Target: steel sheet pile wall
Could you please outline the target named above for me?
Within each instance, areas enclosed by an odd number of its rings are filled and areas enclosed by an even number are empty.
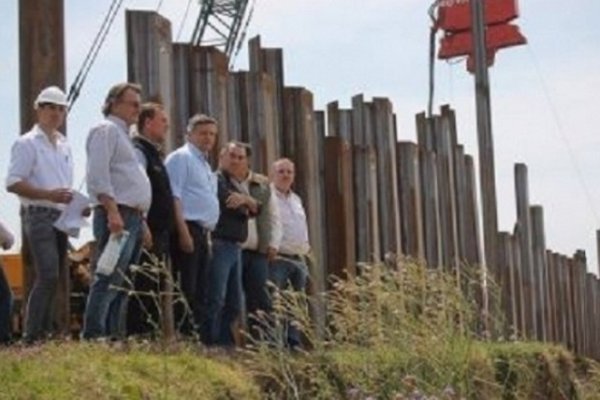
[[[484,312],[489,305],[502,311],[502,318],[482,320],[490,334],[563,343],[578,353],[600,359],[600,281],[587,271],[585,254],[579,251],[571,258],[546,249],[543,207],[530,205],[527,170],[524,164],[515,164],[516,222],[513,232],[497,232],[490,240],[497,246],[485,261],[480,230],[489,231],[491,226],[481,225],[474,161],[458,141],[455,112],[448,106],[441,107],[439,114],[429,117],[422,113],[416,116],[417,143],[399,142],[392,102],[378,96],[367,102],[361,93],[351,98],[351,108],[341,109],[338,102],[329,103],[326,112],[315,110],[312,92],[302,87],[289,87],[285,84],[283,50],[275,48],[262,48],[260,37],[249,40],[249,71],[228,71],[228,57],[214,48],[171,43],[170,23],[154,13],[129,11],[127,15],[129,78],[143,84],[145,97],[155,97],[167,104],[172,116],[172,144],[180,143],[187,119],[196,112],[210,113],[219,120],[221,143],[233,139],[247,141],[253,146],[252,168],[267,173],[275,158],[290,157],[297,165],[296,189],[305,203],[311,242],[316,261],[311,270],[311,291],[325,291],[328,274],[342,276],[357,273],[355,266],[364,262],[393,261],[392,255],[404,255],[432,268],[444,268],[475,287],[476,300]],[[486,291],[486,285],[478,285],[486,275],[497,283],[498,291]],[[317,316],[322,324],[323,305],[316,303]]]

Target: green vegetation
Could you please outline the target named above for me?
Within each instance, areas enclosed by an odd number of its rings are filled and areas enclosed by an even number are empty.
[[[479,321],[476,304],[467,293],[476,286],[463,276],[459,285],[453,275],[425,269],[415,264],[403,263],[398,271],[384,266],[365,267],[358,278],[332,281],[332,288],[324,299],[308,299],[305,295],[285,292],[275,295],[276,318],[263,333],[277,340],[283,336],[286,316],[295,315],[294,323],[305,333],[308,351],[292,352],[272,342],[253,342],[250,349],[231,354],[200,350],[198,345],[175,344],[164,347],[159,343],[147,344],[53,343],[41,347],[17,348],[0,351],[0,399],[274,399],[394,399],[600,399],[600,366],[590,360],[577,360],[562,347],[535,343],[485,341],[475,335]],[[320,331],[312,325],[309,311],[326,300],[329,325]],[[507,331],[497,327],[496,332]]]

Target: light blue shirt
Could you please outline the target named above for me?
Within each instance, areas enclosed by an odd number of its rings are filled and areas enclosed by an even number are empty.
[[[184,220],[198,222],[205,228],[213,231],[218,221],[220,212],[217,194],[217,178],[211,168],[206,156],[197,147],[187,142],[168,156],[165,162],[166,168],[170,179],[173,196],[181,201]]]

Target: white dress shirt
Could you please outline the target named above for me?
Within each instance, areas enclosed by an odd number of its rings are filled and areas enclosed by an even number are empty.
[[[26,182],[37,189],[50,190],[62,188],[71,188],[73,183],[73,161],[71,151],[64,135],[57,131],[53,133],[57,138],[55,146],[50,140],[45,132],[36,124],[31,130],[17,139],[11,148],[11,155],[6,182],[7,187],[19,182]],[[31,199],[19,196],[21,204],[25,206],[33,205],[50,207],[60,209],[64,208],[65,204],[59,204],[46,200]]]
[[[272,185],[272,190],[275,194],[278,202],[281,224],[281,240],[279,246],[279,253],[289,255],[307,255],[310,250],[307,221],[306,214],[300,197],[292,191],[288,193],[283,193],[279,191]]]
[[[87,139],[86,147],[87,157],[87,172],[86,176],[88,193],[94,203],[99,203],[98,195],[103,194],[112,197],[116,203],[138,209],[143,212],[148,212],[151,202],[151,185],[145,171],[138,161],[129,133],[126,123],[122,120],[114,116],[108,116],[105,120],[91,130]]]

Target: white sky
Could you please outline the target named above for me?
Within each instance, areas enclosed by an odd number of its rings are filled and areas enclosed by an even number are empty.
[[[594,155],[600,146],[600,124],[596,119],[600,104],[597,98],[600,91],[600,3],[596,0],[521,0],[521,18],[517,21],[529,42],[527,46],[501,51],[490,74],[492,85],[492,104],[500,230],[511,230],[515,220],[513,166],[514,162],[525,162],[529,168],[531,203],[544,205],[547,246],[553,250],[570,255],[577,249],[586,249],[591,271],[597,271],[595,232],[599,227],[600,201],[600,158]],[[248,38],[260,33],[264,46],[284,48],[286,84],[303,86],[315,93],[315,106],[322,108],[330,101],[339,100],[342,106],[349,106],[351,96],[360,93],[391,98],[398,116],[400,140],[415,140],[414,114],[425,109],[427,100],[428,0],[257,0]],[[127,78],[123,10],[118,17],[68,121],[70,142],[75,152],[77,184],[81,181],[85,167],[83,144],[88,130],[100,117],[100,106],[109,85]],[[4,1],[0,3],[0,38],[5,45],[0,55],[0,174],[4,180],[11,143],[19,133],[18,2]],[[477,157],[473,80],[462,64],[449,65],[439,61],[436,66],[437,95],[436,104],[450,103],[457,111],[459,139],[470,153]],[[111,0],[82,1],[65,0],[67,84],[72,82],[108,9]],[[18,232],[18,205],[15,197],[0,191],[0,219]],[[164,0],[160,12],[172,21],[175,37],[188,0]],[[193,0],[181,39],[188,40],[198,10],[198,1]],[[155,9],[159,0],[125,0],[124,7],[131,9]],[[238,68],[247,67],[245,48],[237,59]]]

